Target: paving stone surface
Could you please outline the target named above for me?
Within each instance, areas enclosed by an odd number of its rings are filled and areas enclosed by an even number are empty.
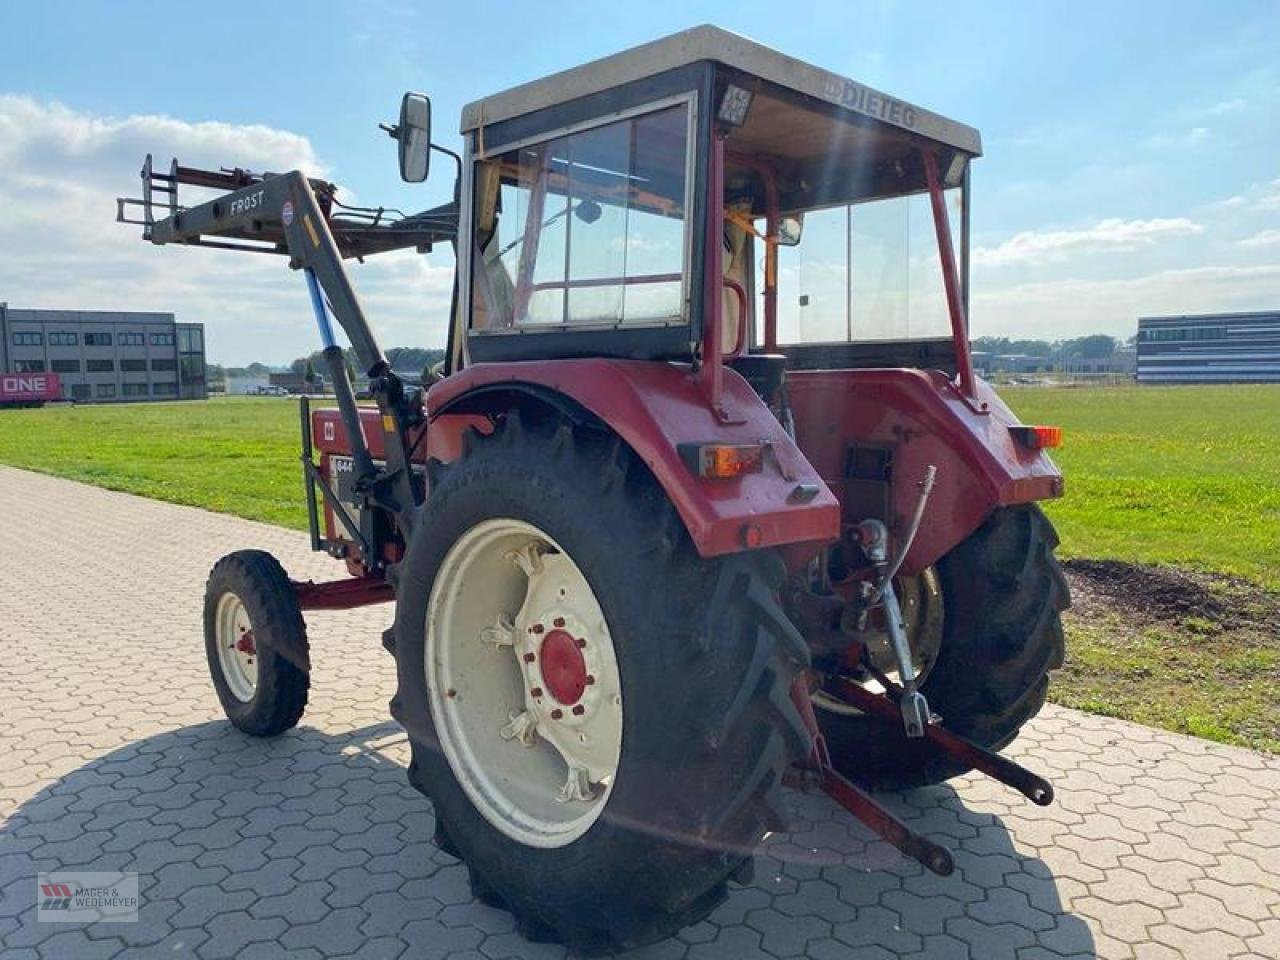
[[[310,705],[299,728],[269,742],[242,736],[223,719],[208,677],[201,637],[201,601],[207,570],[221,554],[248,546],[271,550],[296,578],[329,579],[341,573],[297,533],[0,467],[0,958],[173,957],[558,958],[563,949],[522,941],[508,915],[470,900],[464,868],[432,845],[432,808],[406,784],[407,744],[387,713],[395,672],[378,639],[392,608],[308,615],[314,673]],[[955,851],[957,874],[943,880],[904,860],[821,794],[788,794],[792,832],[773,836],[758,853],[753,886],[737,888],[709,919],[633,958],[861,958],[1017,960],[1280,957],[1280,763],[1274,758],[1049,706],[1010,750],[1015,757],[1052,776],[1060,801],[1045,810],[982,778],[885,798],[893,810]],[[63,924],[36,921],[37,871],[72,869],[137,871],[141,903],[138,923]]]

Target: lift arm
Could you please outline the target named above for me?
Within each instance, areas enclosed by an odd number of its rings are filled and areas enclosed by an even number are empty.
[[[392,516],[406,540],[412,528],[414,507],[423,499],[410,465],[408,429],[424,419],[420,392],[409,388],[394,374],[365,316],[345,270],[342,250],[331,226],[332,186],[308,179],[301,172],[255,175],[238,170],[218,173],[177,167],[176,160],[168,176],[153,173],[149,155],[143,170],[144,196],[141,201],[121,200],[118,219],[144,225],[144,237],[156,244],[183,244],[286,253],[293,268],[304,271],[340,411],[351,445],[357,492],[378,510],[363,510],[365,542],[376,546],[386,542],[385,531],[374,529],[379,511]],[[412,245],[428,249],[433,242],[455,239],[457,226],[456,206],[382,224],[365,220],[339,226],[339,235],[359,233],[366,253]],[[329,319],[330,311],[347,336],[370,381],[370,389],[378,405],[384,437],[386,467],[379,470],[369,454],[345,360]],[[177,183],[230,191],[189,209],[177,206]],[[157,220],[154,216],[153,190],[168,194],[168,216]],[[128,220],[124,214],[129,203],[143,206],[143,220]],[[379,569],[387,559],[378,550],[364,562]],[[314,186],[320,183],[326,204],[319,203]],[[357,243],[351,255],[361,255]]]

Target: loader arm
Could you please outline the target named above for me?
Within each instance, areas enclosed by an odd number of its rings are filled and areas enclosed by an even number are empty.
[[[329,371],[346,433],[351,438],[356,490],[375,509],[362,511],[362,540],[371,547],[363,561],[378,570],[387,562],[383,546],[388,542],[387,516],[391,516],[406,542],[413,525],[413,509],[423,498],[411,470],[408,429],[424,420],[420,390],[407,388],[390,366],[368,322],[343,265],[343,251],[335,237],[334,223],[352,256],[409,246],[429,248],[432,243],[456,238],[456,206],[381,223],[381,211],[353,221],[333,221],[333,186],[309,179],[300,172],[255,175],[239,170],[218,173],[177,167],[176,160],[169,175],[154,174],[149,156],[143,169],[144,196],[141,201],[120,200],[118,220],[144,225],[144,238],[157,245],[182,244],[288,254],[290,267],[302,270],[307,281]],[[370,455],[342,349],[334,335],[330,313],[345,332],[370,382],[370,389],[379,409],[386,467],[377,467]],[[213,199],[186,208],[177,206],[178,183],[229,191]],[[154,193],[168,193],[168,216],[155,219]],[[124,215],[130,203],[143,207],[143,220],[130,220]],[[319,183],[326,203],[318,201],[315,185]]]

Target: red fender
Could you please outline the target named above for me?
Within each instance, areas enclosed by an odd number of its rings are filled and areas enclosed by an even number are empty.
[[[724,405],[729,422],[718,420],[688,365],[621,359],[568,359],[533,362],[476,364],[432,386],[426,401],[431,422],[427,441],[433,455],[456,447],[454,422],[473,419],[454,416],[490,409],[492,388],[510,383],[514,392],[536,388],[567,398],[609,426],[648,465],[678,512],[701,556],[714,556],[759,547],[811,544],[815,548],[838,537],[840,505],[820,476],[746,381],[732,370],[724,369]],[[728,480],[703,480],[690,471],[677,452],[680,443],[766,443],[770,449],[762,472]],[[807,502],[795,502],[794,492],[801,485],[817,485],[817,493]]]
[[[999,507],[1062,496],[1063,476],[1046,452],[1019,445],[1008,428],[1020,422],[986,382],[976,381],[974,401],[966,400],[943,372],[909,369],[790,371],[787,380],[799,445],[843,504],[845,523],[855,523],[872,515],[884,521],[895,536],[903,536],[919,496],[919,482],[930,464],[937,468],[937,480],[917,537],[902,567],[906,573],[920,572],[962,542]],[[885,450],[891,455],[889,487],[878,495],[874,487],[850,479],[848,461],[853,448]]]

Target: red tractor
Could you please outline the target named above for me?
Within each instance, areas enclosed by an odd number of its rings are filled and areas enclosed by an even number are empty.
[[[1067,588],[1053,554],[1057,537],[1036,503],[1062,494],[1062,477],[1044,450],[1060,440],[1056,428],[1023,425],[972,369],[966,320],[970,162],[981,153],[976,130],[712,27],[701,27],[474,102],[462,112],[460,156],[430,142],[430,101],[409,93],[394,127],[404,179],[425,180],[433,150],[458,163],[456,202],[406,218],[342,205],[332,184],[287,174],[144,167],[140,222],[149,240],[281,252],[308,281],[338,407],[301,411],[312,545],[344,561],[349,578],[296,584],[268,554],[241,551],[218,562],[209,580],[204,627],[214,685],[230,719],[250,735],[278,735],[302,717],[310,670],[303,611],[396,600],[395,626],[382,637],[399,669],[392,709],[413,745],[409,780],[433,801],[439,845],[467,863],[477,897],[512,910],[524,932],[595,953],[651,942],[705,916],[747,868],[762,836],[781,827],[777,799],[784,782],[817,784],[888,840],[941,875],[953,869],[948,851],[909,830],[866,791],[929,785],[977,768],[1048,804],[1051,785],[997,753],[1043,705],[1050,671],[1061,664]],[[447,359],[418,385],[395,374],[374,338],[343,268],[343,258],[449,242],[458,260]],[[345,331],[376,406],[358,406],[332,319]],[[178,205],[179,183],[223,191],[199,206]]]

